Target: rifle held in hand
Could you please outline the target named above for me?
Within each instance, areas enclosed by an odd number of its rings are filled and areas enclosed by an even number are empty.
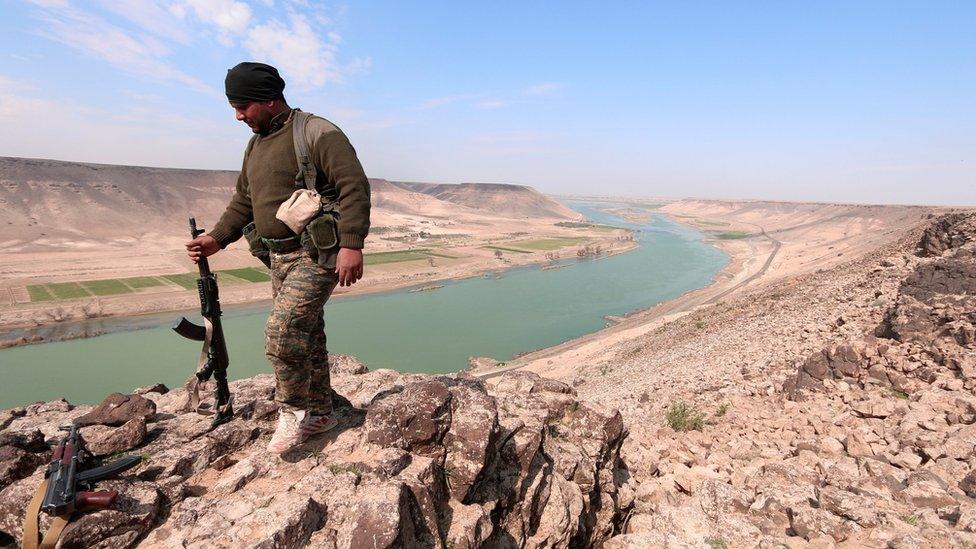
[[[185,338],[204,342],[196,373],[187,380],[187,387],[189,395],[188,407],[200,412],[204,412],[200,405],[199,392],[199,385],[213,378],[216,383],[214,414],[211,429],[233,418],[232,399],[227,382],[227,371],[229,360],[221,322],[221,313],[216,275],[211,271],[206,257],[201,257],[197,263],[200,276],[197,283],[204,325],[198,325],[182,317],[173,326],[174,331]],[[196,238],[205,232],[201,229],[197,229],[195,218],[189,218],[191,239]]]

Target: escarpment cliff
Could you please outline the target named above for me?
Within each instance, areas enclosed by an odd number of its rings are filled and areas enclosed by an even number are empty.
[[[579,403],[570,386],[523,372],[504,377],[492,389],[470,376],[403,375],[386,369],[370,372],[354,358],[334,357],[333,367],[339,427],[280,457],[264,450],[276,419],[272,377],[265,375],[232,383],[237,409],[234,420],[208,433],[210,418],[183,410],[186,394],[182,389],[146,388],[131,396],[115,395],[102,407],[72,406],[64,401],[41,403],[0,413],[0,452],[6,464],[0,472],[0,537],[20,541],[25,506],[42,478],[50,446],[61,438],[58,427],[83,417],[83,432],[93,452],[104,456],[127,452],[143,456],[144,462],[121,479],[99,484],[122,494],[113,508],[77,516],[63,533],[61,547],[575,547],[599,544],[616,533],[627,509],[619,490],[628,475],[618,456],[625,433],[620,413]],[[119,425],[111,410],[128,405],[127,421]]]

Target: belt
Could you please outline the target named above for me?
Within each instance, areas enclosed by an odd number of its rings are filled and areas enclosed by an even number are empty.
[[[301,240],[297,235],[280,239],[261,238],[262,243],[266,246],[269,251],[280,253],[284,253],[292,251],[302,247]]]

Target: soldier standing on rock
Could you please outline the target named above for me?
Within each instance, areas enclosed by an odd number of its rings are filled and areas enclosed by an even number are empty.
[[[228,71],[225,82],[226,94],[238,120],[247,124],[255,134],[247,145],[235,194],[212,231],[185,244],[192,260],[214,254],[244,235],[252,252],[271,268],[273,305],[266,327],[266,355],[276,375],[276,400],[280,405],[279,422],[267,449],[279,454],[334,426],[323,308],[336,285],[350,286],[363,276],[363,245],[369,229],[370,185],[354,150],[344,133],[330,122],[289,107],[283,96],[284,82],[274,67],[261,63],[243,62]],[[314,190],[316,216],[303,228],[282,221],[280,207],[306,188],[303,181]]]

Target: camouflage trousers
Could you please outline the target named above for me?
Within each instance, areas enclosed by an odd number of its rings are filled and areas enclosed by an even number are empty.
[[[292,252],[271,254],[272,310],[266,325],[266,355],[275,373],[276,379],[275,401],[302,409],[315,414],[329,414],[332,410],[331,387],[324,324],[324,306],[338,282],[337,274],[330,269],[321,266],[302,248]]]

